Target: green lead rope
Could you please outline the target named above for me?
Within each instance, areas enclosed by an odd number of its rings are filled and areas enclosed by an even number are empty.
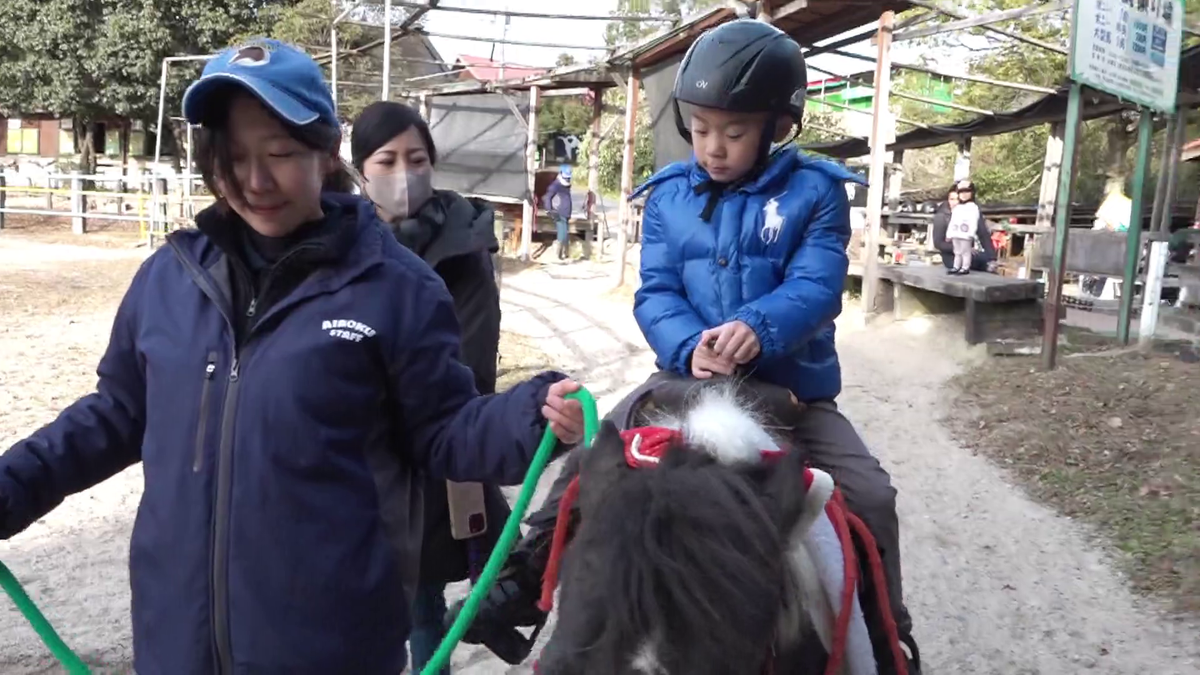
[[[460,614],[421,675],[434,675],[446,666],[451,654],[466,632],[476,615],[483,598],[489,592],[520,533],[520,524],[528,509],[538,483],[558,441],[548,426],[524,480],[521,491],[499,539],[478,581],[474,586]],[[68,675],[91,675],[88,666],[66,645],[6,565],[0,562],[0,584],[51,652],[63,666]],[[584,412],[584,444],[589,446],[599,430],[599,418],[595,399],[585,387],[566,397],[579,400]]]
[[[69,675],[89,675],[90,671],[87,665],[66,645],[6,565],[0,562],[0,584],[52,653],[62,665]]]
[[[520,524],[528,509],[539,481],[558,441],[548,426],[524,480],[519,496],[479,579],[472,589],[461,611],[436,652],[422,671],[420,675],[435,675],[446,667],[453,651],[465,634],[477,614],[483,599],[492,588],[502,567],[520,535]],[[599,430],[599,418],[595,399],[587,389],[582,388],[566,398],[580,400],[584,415],[584,446],[589,446]]]

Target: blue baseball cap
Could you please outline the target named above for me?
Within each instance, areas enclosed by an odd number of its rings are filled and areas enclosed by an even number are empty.
[[[259,99],[267,108],[292,125],[301,126],[316,122],[338,127],[336,107],[328,85],[318,65],[308,54],[293,46],[273,39],[261,39],[224,50],[208,62],[199,78],[188,87],[183,98],[183,114],[190,124],[199,124],[206,118],[209,107],[214,104],[213,93],[229,83],[240,85]]]
[[[559,166],[559,173],[563,178],[570,179],[572,176],[572,166],[565,164]]]

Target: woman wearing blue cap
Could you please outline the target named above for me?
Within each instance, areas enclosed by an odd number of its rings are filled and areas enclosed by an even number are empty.
[[[579,441],[583,416],[577,403],[563,398],[579,386],[557,373],[545,373],[500,395],[479,396],[470,370],[458,361],[459,339],[452,301],[438,275],[379,225],[372,203],[327,191],[341,176],[336,110],[317,64],[303,52],[277,41],[265,40],[225,51],[209,63],[184,96],[184,117],[201,126],[198,165],[218,203],[197,216],[197,229],[177,232],[141,266],[117,312],[109,345],[98,367],[98,390],[71,405],[54,421],[0,456],[0,538],[11,537],[72,495],[141,460],[146,480],[130,551],[135,668],[141,675],[398,673],[404,668],[412,558],[407,548],[420,498],[408,488],[417,469],[454,481],[520,482],[547,424],[564,444]]]

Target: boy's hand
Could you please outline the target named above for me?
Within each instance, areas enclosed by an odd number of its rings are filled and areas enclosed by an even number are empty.
[[[748,325],[740,321],[733,321],[705,331],[701,334],[701,345],[711,345],[711,350],[714,354],[735,364],[745,364],[757,357],[761,349],[758,337]]]
[[[555,436],[563,443],[569,445],[577,444],[582,440],[584,427],[582,405],[578,400],[566,399],[565,396],[580,390],[580,385],[572,380],[565,379],[552,384],[549,388],[545,404],[542,408],[542,412]]]
[[[736,364],[731,360],[723,358],[716,354],[706,342],[702,341],[693,352],[691,363],[693,377],[700,379],[710,379],[716,374],[729,376],[733,374]]]

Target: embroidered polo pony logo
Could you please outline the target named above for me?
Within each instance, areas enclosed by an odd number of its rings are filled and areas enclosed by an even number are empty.
[[[763,225],[760,231],[760,238],[764,244],[771,245],[778,241],[783,227],[785,223],[784,217],[779,213],[779,204],[778,199],[784,195],[771,198],[766,204],[763,209],[764,218]]]

